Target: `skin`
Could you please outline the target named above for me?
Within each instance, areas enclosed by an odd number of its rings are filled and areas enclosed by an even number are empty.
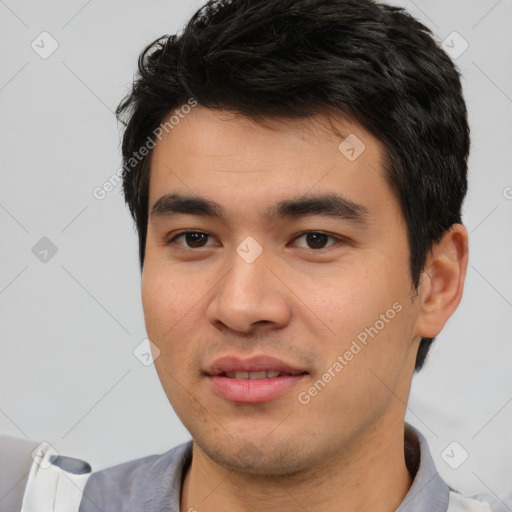
[[[186,214],[149,219],[142,282],[142,299],[148,336],[160,351],[154,365],[171,405],[194,439],[193,458],[182,485],[181,510],[214,511],[300,510],[391,511],[399,506],[413,482],[404,461],[404,417],[420,338],[437,335],[460,302],[467,264],[467,231],[460,225],[454,225],[430,254],[417,291],[412,288],[406,230],[399,203],[384,178],[382,144],[359,125],[346,119],[318,116],[309,119],[268,121],[262,125],[232,112],[210,110],[197,106],[155,145],[150,172],[149,211],[163,194],[178,193],[207,197],[226,208],[226,220]],[[229,354],[247,357],[266,353],[308,372],[302,383],[269,402],[254,404],[233,403],[214,394],[204,371],[216,358]],[[266,222],[259,214],[282,199],[334,192],[367,208],[367,221],[362,223],[316,215]],[[297,393],[308,390],[349,347],[364,329],[375,324],[397,302],[402,308],[307,405],[299,402]],[[339,150],[341,135],[355,134],[367,147],[354,162],[349,161]],[[248,235],[255,239],[264,252],[249,264],[235,250]],[[208,234],[194,244],[184,236],[167,243],[178,233],[186,230]],[[303,233],[312,231],[334,236],[321,239],[320,249]]]

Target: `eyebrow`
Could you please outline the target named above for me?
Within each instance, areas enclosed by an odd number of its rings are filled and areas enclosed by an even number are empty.
[[[332,217],[338,219],[351,221],[358,224],[366,224],[369,219],[369,212],[366,206],[352,201],[337,194],[324,194],[315,196],[307,195],[300,196],[296,198],[283,200],[268,208],[261,216],[262,220],[272,222],[286,218],[299,218],[314,215]],[[153,205],[150,216],[152,220],[183,214],[190,215],[204,216],[218,219],[225,223],[227,222],[226,210],[219,204],[209,199],[202,197],[175,193],[162,196]]]

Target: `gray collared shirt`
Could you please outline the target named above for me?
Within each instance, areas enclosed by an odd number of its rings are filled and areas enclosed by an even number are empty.
[[[92,474],[86,484],[78,512],[179,512],[180,494],[183,473],[190,463],[192,455],[192,440],[172,449],[161,455],[154,455],[121,464]],[[501,499],[482,494],[470,498],[462,496],[446,484],[439,475],[434,464],[426,439],[418,430],[406,423],[405,449],[407,466],[415,476],[412,485],[396,512],[512,512],[512,492]]]

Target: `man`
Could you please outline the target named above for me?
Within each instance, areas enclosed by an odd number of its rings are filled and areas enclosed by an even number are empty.
[[[138,228],[144,315],[159,378],[173,408],[194,440],[159,456],[152,456],[93,473],[85,487],[79,511],[180,511],[339,510],[408,511],[505,510],[506,503],[483,496],[463,498],[437,475],[425,438],[404,420],[413,373],[422,367],[431,344],[461,300],[468,258],[468,235],[461,223],[461,207],[466,192],[469,131],[458,71],[423,26],[403,10],[367,0],[236,0],[211,2],[194,15],[181,35],[157,39],[141,54],[138,79],[117,112],[126,123],[123,145],[125,198]]]

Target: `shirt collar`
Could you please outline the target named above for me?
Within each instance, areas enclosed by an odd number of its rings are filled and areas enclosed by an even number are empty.
[[[405,422],[405,438],[404,442],[407,467],[413,476],[413,482],[411,487],[396,512],[446,512],[448,507],[450,488],[442,479],[437,471],[428,446],[427,440],[416,428]]]

